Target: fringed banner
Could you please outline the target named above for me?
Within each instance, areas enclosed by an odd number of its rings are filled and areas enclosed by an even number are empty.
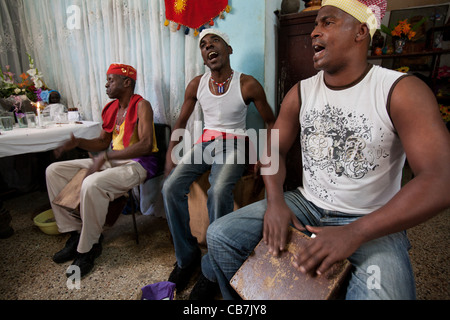
[[[213,26],[214,24],[214,19],[219,16],[222,20],[224,17],[224,12],[230,13],[231,8],[228,4],[228,0],[165,0],[166,19],[165,26],[169,26],[171,23],[171,29],[180,30],[181,26],[185,26],[185,34],[189,34],[189,29],[194,29],[194,36],[197,36],[206,25]]]

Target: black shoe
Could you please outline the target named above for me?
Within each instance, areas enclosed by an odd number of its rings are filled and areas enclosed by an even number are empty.
[[[83,277],[89,273],[93,268],[95,259],[101,255],[102,251],[102,247],[101,242],[93,245],[92,249],[86,253],[77,253],[77,255],[71,266],[75,266],[79,267],[80,271],[80,277]],[[66,272],[66,276],[69,277],[73,275],[73,268],[69,268]]]
[[[63,263],[72,260],[76,257],[77,252],[77,248],[80,236],[79,232],[74,231],[76,232],[72,232],[70,237],[67,241],[64,248],[58,252],[53,256],[53,261],[57,263]]]
[[[176,288],[177,292],[184,290],[189,282],[190,279],[196,270],[200,267],[201,263],[201,252],[199,248],[195,254],[194,258],[187,268],[180,268],[177,263],[174,264],[174,268],[169,277],[168,281],[176,284]]]
[[[216,283],[209,280],[202,274],[201,274],[199,278],[191,292],[189,298],[189,300],[214,300],[214,299],[216,295],[219,291],[219,285]]]

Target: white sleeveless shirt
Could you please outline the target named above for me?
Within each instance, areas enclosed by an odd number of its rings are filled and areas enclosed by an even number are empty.
[[[197,98],[204,115],[204,129],[213,130],[230,133],[243,134],[246,130],[246,125],[247,107],[242,96],[240,81],[241,73],[235,71],[227,92],[218,96],[210,92],[209,83],[211,76],[211,72],[207,71],[202,77],[200,81],[197,93]]]
[[[303,187],[299,188],[304,196],[321,208],[351,214],[368,214],[383,206],[398,192],[401,186],[402,169],[405,162],[405,154],[401,143],[389,116],[387,108],[392,90],[397,82],[404,74],[377,66],[373,66],[361,81],[346,89],[334,90],[325,85],[322,71],[312,78],[301,81],[301,108],[300,115],[303,168]]]

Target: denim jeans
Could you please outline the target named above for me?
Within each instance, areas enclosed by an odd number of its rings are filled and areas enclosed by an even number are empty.
[[[410,245],[405,232],[399,232],[365,243],[348,258],[353,266],[345,298],[349,300],[378,299],[415,299],[416,295],[414,278],[408,252]],[[262,238],[263,226],[263,220],[267,204],[266,200],[262,200],[234,212],[224,217],[219,219],[209,226],[207,234],[207,241],[210,261],[217,278],[224,299],[239,299],[238,295],[229,284],[232,277],[247,258]],[[304,225],[319,226],[331,226],[344,225],[356,220],[359,216],[325,210],[318,208],[303,197],[299,190],[285,192],[285,199],[288,206]]]
[[[233,190],[235,185],[242,176],[246,168],[246,164],[238,160],[238,154],[242,151],[236,142],[233,147],[228,148],[222,143],[222,139],[196,144],[182,159],[165,181],[162,190],[166,215],[174,244],[177,263],[180,268],[185,268],[191,263],[195,253],[199,250],[197,240],[192,234],[189,224],[190,220],[188,206],[188,195],[190,186],[197,178],[210,169],[209,182],[211,186],[208,191],[207,207],[210,223],[234,210],[234,201]],[[205,265],[204,273],[211,281],[215,280],[215,274],[209,266],[208,254],[202,257],[202,271]],[[200,157],[201,163],[197,163]]]

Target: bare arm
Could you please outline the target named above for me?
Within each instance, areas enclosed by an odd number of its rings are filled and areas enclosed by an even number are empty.
[[[345,226],[317,228],[307,227],[311,232],[317,233],[317,237],[302,251],[298,255],[294,264],[299,267],[301,271],[306,272],[315,270],[319,273],[325,272],[334,262],[347,258],[363,243],[393,233],[405,230],[423,222],[450,206],[448,191],[450,187],[450,169],[447,162],[450,157],[450,136],[440,117],[435,97],[426,85],[418,79],[413,77],[408,77],[399,82],[393,92],[391,103],[391,117],[402,143],[407,156],[408,162],[416,177],[408,183],[383,207]]]
[[[111,160],[118,160],[131,159],[143,156],[150,155],[152,151],[153,147],[153,111],[150,103],[146,100],[141,100],[138,105],[137,115],[138,119],[137,126],[138,124],[138,133],[139,141],[136,143],[122,150],[108,151],[107,158]]]
[[[77,138],[71,133],[71,138],[59,147],[54,150],[55,157],[58,158],[65,152],[72,150],[78,147],[84,150],[92,152],[99,152],[107,149],[112,139],[112,133],[107,133],[106,131],[102,130],[98,138],[91,139]]]
[[[152,151],[153,133],[153,111],[149,102],[145,100],[141,100],[138,105],[138,126],[139,142],[129,148],[122,151],[109,152],[108,157],[111,159],[130,159],[148,154]],[[100,152],[108,149],[112,140],[112,134],[102,130],[98,138],[90,139],[76,138],[72,133],[71,139],[67,141],[61,146],[55,150],[55,155],[58,159],[63,152],[71,150],[77,147],[90,152]]]
[[[153,146],[153,111],[149,102],[145,100],[141,100],[137,106],[138,134],[139,141],[132,145],[120,150],[107,151],[96,156],[92,165],[87,174],[88,175],[100,170],[100,169],[107,160],[122,160],[131,159],[151,154]]]
[[[198,76],[191,81],[188,85],[186,89],[184,101],[182,106],[180,115],[177,120],[174,127],[173,126],[172,132],[178,129],[184,129],[193,111],[194,111],[197,100],[197,91],[201,77],[202,76]],[[166,155],[165,170],[165,176],[168,176],[175,165],[172,160],[171,154],[173,149],[181,140],[172,140],[171,138]]]
[[[407,184],[400,191],[385,207],[373,213],[371,218],[377,223],[381,220],[386,221],[379,227],[373,227],[366,230],[366,241],[388,234],[413,227],[429,219],[450,206],[450,199],[447,194],[450,187],[450,169],[448,163],[450,156],[450,135],[441,118],[434,95],[423,82],[414,77],[409,77],[400,81],[394,91],[391,104],[391,116],[401,140],[408,159],[408,163],[414,174],[414,178]]]
[[[271,141],[269,134],[268,146],[275,146],[274,150],[279,151],[279,169],[277,173],[273,175],[263,175],[265,185],[267,194],[267,202],[268,204],[264,219],[263,238],[272,254],[276,255],[281,251],[283,251],[287,242],[289,233],[288,228],[290,223],[300,230],[305,229],[285,203],[284,196],[283,186],[286,175],[286,155],[292,146],[300,130],[299,119],[300,104],[297,84],[289,91],[284,100],[281,107],[280,113],[271,131],[279,130],[279,141]],[[271,157],[271,153],[267,156]]]
[[[241,77],[241,90],[244,100],[247,105],[252,101],[255,105],[255,106],[262,118],[265,123],[268,130],[268,136],[270,136],[270,130],[272,129],[275,122],[275,117],[271,108],[267,100],[265,92],[263,88],[259,82],[253,77],[248,75],[242,74]],[[257,161],[257,162],[253,168],[253,174],[254,178],[257,178],[261,165],[261,161]]]
[[[241,75],[241,81],[242,93],[246,104],[253,102],[256,108],[260,114],[262,118],[266,124],[268,129],[272,128],[275,122],[275,117],[271,108],[267,100],[265,92],[263,88],[259,82],[253,77],[248,75]]]

